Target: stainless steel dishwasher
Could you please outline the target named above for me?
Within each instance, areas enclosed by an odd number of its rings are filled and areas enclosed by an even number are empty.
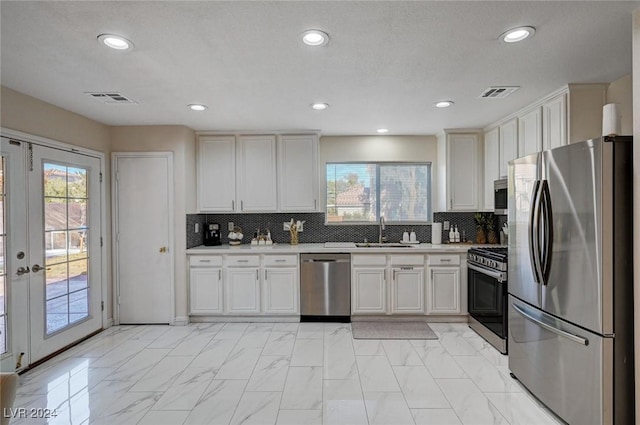
[[[301,254],[300,283],[300,299],[301,321],[350,321],[351,307],[350,254]]]

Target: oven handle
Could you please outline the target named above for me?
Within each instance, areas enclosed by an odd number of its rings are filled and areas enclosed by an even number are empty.
[[[572,341],[585,346],[589,345],[589,341],[584,338],[565,331],[557,328],[542,321],[530,315],[517,305],[512,303],[512,306],[516,312],[517,312],[525,318],[532,322],[549,331],[558,335],[566,338]]]
[[[498,282],[502,283],[505,279],[504,278],[504,273],[502,272],[497,271],[489,270],[476,266],[472,264],[467,264],[468,268],[472,270],[476,271],[489,276],[498,280]]]

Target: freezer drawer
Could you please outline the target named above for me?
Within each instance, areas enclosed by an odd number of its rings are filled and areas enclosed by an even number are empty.
[[[570,424],[591,425],[628,423],[617,419],[614,423],[613,400],[613,338],[604,338],[555,318],[509,295],[509,368],[518,379],[538,398],[559,416]]]

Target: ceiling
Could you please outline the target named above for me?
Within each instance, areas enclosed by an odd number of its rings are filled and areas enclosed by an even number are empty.
[[[522,1],[497,2],[419,1],[294,1],[272,2],[110,1],[64,2],[1,1],[1,84],[10,88],[109,125],[148,125],[181,124],[197,130],[274,130],[316,129],[327,135],[374,134],[378,127],[390,128],[389,134],[434,134],[445,128],[482,127],[569,83],[610,82],[632,72],[632,11],[640,6],[640,2]],[[99,45],[95,37],[103,33],[115,33],[129,38],[136,46],[132,51],[118,52]],[[504,30],[523,25],[535,26],[535,36],[520,43],[505,44],[496,40]],[[326,47],[310,48],[301,42],[301,33],[310,28],[326,31],[331,39]],[[116,91],[134,100],[136,104],[112,105],[100,103],[85,93]],[[513,85],[522,87],[506,99],[478,99],[483,90],[493,85]],[[444,99],[456,101],[449,109],[436,109],[432,103]],[[195,113],[185,107],[191,103],[205,103],[210,109]],[[325,112],[310,109],[312,102],[325,102],[331,105]]]

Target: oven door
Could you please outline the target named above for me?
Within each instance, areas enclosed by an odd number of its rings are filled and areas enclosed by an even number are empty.
[[[507,336],[507,317],[506,312],[507,286],[506,282],[501,282],[498,277],[499,273],[489,270],[485,270],[481,267],[473,264],[468,264],[468,311],[471,316],[498,336],[504,340]]]

